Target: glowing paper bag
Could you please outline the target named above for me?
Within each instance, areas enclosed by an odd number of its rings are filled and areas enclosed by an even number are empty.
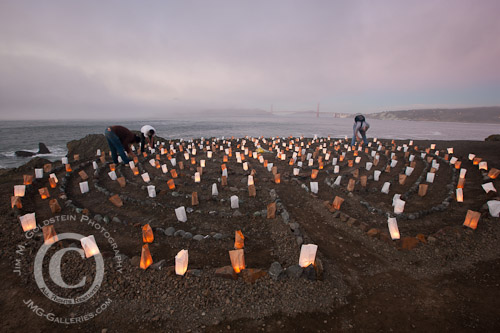
[[[95,239],[93,235],[90,235],[90,236],[82,238],[80,241],[83,249],[87,258],[89,258],[100,253],[99,249],[96,243]]]
[[[36,222],[35,213],[28,213],[30,214],[26,214],[19,217],[20,221],[21,224],[24,232],[31,230],[36,228]]]
[[[398,219],[389,217],[388,220],[388,226],[392,241],[393,240],[395,240],[400,239],[400,235],[397,223],[397,220]]]
[[[233,269],[236,273],[240,273],[240,271],[245,269],[244,249],[238,249],[236,250],[229,251],[230,258]]]
[[[314,244],[304,244],[301,246],[301,250],[299,260],[299,265],[304,268],[307,267],[312,264],[314,265],[315,261],[316,254],[318,246]]]
[[[182,276],[186,273],[188,265],[188,250],[182,250],[178,252],[178,253],[175,257],[175,269],[176,275],[178,275]]]

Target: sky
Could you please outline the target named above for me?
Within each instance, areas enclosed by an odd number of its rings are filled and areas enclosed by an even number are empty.
[[[233,110],[237,113],[249,109],[284,111],[316,110],[318,102],[322,111],[349,113],[445,107],[500,106],[500,0],[462,0],[296,1],[292,0],[124,1],[37,1],[1,0],[0,5],[0,119],[58,119],[65,118],[92,119],[116,117],[129,118],[161,117],[177,113],[188,114],[211,109]]]

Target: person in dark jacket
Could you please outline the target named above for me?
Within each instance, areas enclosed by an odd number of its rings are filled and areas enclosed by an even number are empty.
[[[104,133],[111,151],[113,162],[118,165],[118,159],[117,155],[119,155],[123,161],[124,164],[128,164],[130,161],[125,152],[125,151],[130,155],[128,156],[137,157],[132,151],[130,147],[131,144],[140,142],[140,137],[131,132],[130,130],[122,126],[111,126],[106,129]]]
[[[351,143],[351,146],[354,146],[359,133],[363,140],[365,145],[369,145],[366,136],[366,132],[370,127],[370,125],[366,121],[364,116],[360,114],[356,115],[356,116],[354,120],[355,122],[353,126],[353,135]]]

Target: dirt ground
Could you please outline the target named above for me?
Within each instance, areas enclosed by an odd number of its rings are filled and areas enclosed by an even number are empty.
[[[416,141],[405,151],[408,141],[381,140],[380,151],[374,142],[366,151],[350,152],[340,139],[275,139],[275,149],[289,147],[284,160],[278,159],[276,151],[261,153],[262,157],[277,168],[281,181],[277,184],[272,173],[257,159],[246,155],[247,171],[236,161],[235,152],[244,156],[243,143],[252,152],[256,150],[250,138],[216,142],[212,159],[197,145],[197,154],[185,159],[184,154],[191,142],[182,142],[184,152],[178,151],[177,141],[171,142],[177,150],[171,157],[177,160],[175,168],[165,155],[158,154],[160,164],[167,164],[168,173],[149,164],[157,155],[141,156],[137,164],[141,173],[148,172],[152,182],[146,183],[127,166],[118,167],[115,172],[127,180],[124,188],[108,176],[110,158],[103,164],[97,157],[76,160],[68,155],[73,171],[67,174],[60,162],[51,163],[59,182],[56,188],[50,188],[47,173],[28,187],[20,209],[12,209],[10,204],[14,185],[23,184],[23,175],[34,175],[34,168],[42,168],[47,162],[36,158],[20,168],[1,171],[1,276],[1,331],[144,331],[215,332],[238,331],[347,331],[498,332],[500,328],[500,218],[490,217],[486,202],[499,199],[496,193],[486,193],[480,185],[490,182],[499,190],[500,178],[492,179],[467,157],[472,153],[487,163],[488,170],[500,167],[500,142],[448,141]],[[57,233],[74,232],[85,236],[94,235],[104,260],[105,273],[99,290],[86,302],[76,305],[61,305],[44,296],[34,278],[34,259],[45,238],[40,231],[23,233],[18,217],[35,211],[38,225],[46,221],[53,225]],[[252,283],[239,277],[236,281],[215,275],[217,269],[231,264],[228,252],[234,249],[234,233],[240,229],[245,236],[245,267],[270,272],[271,263],[279,263],[285,271],[276,279],[267,273]],[[66,284],[77,284],[83,276],[87,277],[83,287],[68,290],[48,281],[47,286],[58,295],[71,298],[87,290],[94,279],[96,265],[92,259],[83,260],[72,250],[62,257],[61,273]],[[298,263],[301,244],[318,244],[316,269],[312,276],[294,277],[291,271]],[[166,260],[162,268],[138,268],[143,241],[141,227],[148,223],[154,231],[154,240],[149,246],[154,264]],[[401,239],[392,241],[387,225],[387,216],[394,216],[392,204],[394,194],[403,194],[406,202],[404,213],[396,217]],[[457,202],[455,196],[459,171],[448,161],[455,156],[467,170],[463,203]],[[313,155],[313,166],[305,159],[298,175],[294,175],[290,161],[296,145]],[[176,253],[183,249],[189,249],[189,272],[183,277],[172,273]],[[462,225],[468,210],[478,211],[481,215],[476,231]],[[47,252],[52,255],[59,249],[81,246],[78,241],[62,240]],[[399,176],[410,164],[409,155],[414,156],[414,172],[400,185]],[[253,169],[257,197],[248,197],[247,180]],[[439,165],[433,183],[426,183],[426,176],[432,166],[429,156]],[[177,221],[174,209],[182,206],[188,209],[187,222]],[[81,169],[88,175],[89,193],[81,194]],[[56,197],[63,210],[55,215],[51,212],[48,201]],[[345,200],[337,213],[328,208],[337,195]],[[206,161],[199,184],[193,180],[201,159]],[[277,203],[276,219],[267,219],[267,205]],[[118,208],[108,200],[114,194],[119,194],[124,204]],[[232,154],[225,163],[220,146],[227,148],[231,141]],[[227,186],[221,184],[221,164],[227,165]],[[372,151],[379,154],[379,163],[367,171],[366,162],[374,162]],[[38,188],[48,187],[51,199],[41,199]],[[429,185],[426,196],[418,196],[419,183]],[[156,197],[149,199],[146,185],[155,185]],[[239,209],[230,208],[231,196],[239,197]],[[260,140],[263,148],[269,151],[273,139]],[[318,194],[310,193],[311,181],[318,181]],[[200,205],[192,206],[192,192],[197,192]],[[385,172],[393,152],[397,164]],[[380,191],[385,182],[391,183],[388,195]],[[337,158],[340,171],[335,173],[331,158]],[[168,228],[184,231],[181,235],[168,234]],[[382,171],[378,182],[373,179],[374,170]],[[220,194],[214,198],[211,193],[214,183]],[[352,191],[346,190],[350,179],[356,183]],[[311,180],[311,170],[319,170],[318,177]],[[174,179],[176,189],[169,189],[167,182]],[[81,322],[67,323],[68,318],[81,318]],[[342,178],[339,186],[332,185],[340,174]],[[368,176],[365,188],[360,181],[362,176]],[[179,177],[172,178],[170,169],[175,169]],[[318,157],[323,158],[324,166],[320,169]],[[91,164],[98,162],[97,174]],[[116,260],[117,250],[124,260]],[[92,141],[87,139],[85,144],[92,148]],[[451,146],[454,154],[445,156]]]

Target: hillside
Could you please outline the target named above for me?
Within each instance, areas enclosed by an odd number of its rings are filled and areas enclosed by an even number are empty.
[[[500,107],[496,106],[497,107],[480,107],[472,108],[450,109],[427,109],[398,111],[388,111],[370,114],[369,117],[373,119],[381,119],[383,120],[388,119],[403,120],[426,121],[466,122],[475,123],[500,123]]]

